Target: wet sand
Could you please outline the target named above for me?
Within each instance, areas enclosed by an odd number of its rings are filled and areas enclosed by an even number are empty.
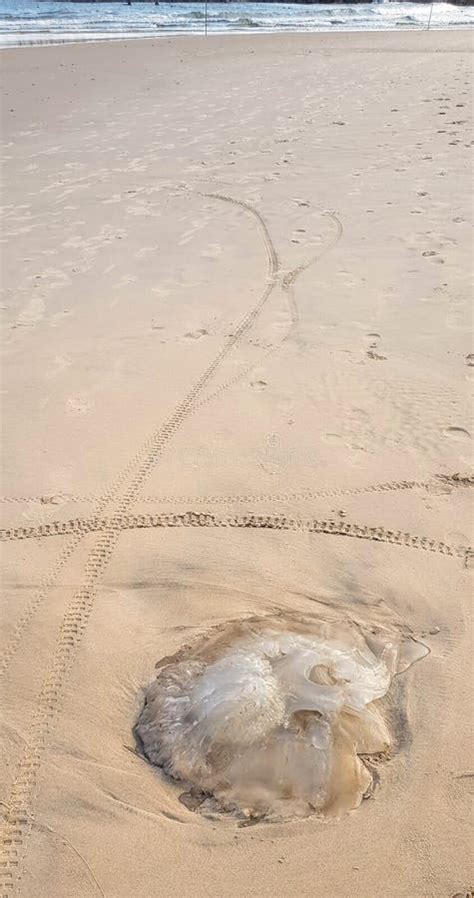
[[[7,539],[2,552],[2,801],[6,810],[3,896],[62,898],[292,894],[399,898],[463,896],[473,883],[468,790],[472,781],[472,663],[470,513],[472,354],[468,279],[471,266],[470,35],[457,32],[196,38],[2,51],[3,101],[2,416],[3,420],[2,515]],[[239,827],[234,820],[194,813],[178,800],[181,791],[138,755],[132,732],[157,660],[227,619],[280,612],[313,613],[321,604],[352,606],[359,619],[392,614],[431,650],[403,676],[406,716],[400,750],[383,766],[374,796],[340,819],[308,819]]]

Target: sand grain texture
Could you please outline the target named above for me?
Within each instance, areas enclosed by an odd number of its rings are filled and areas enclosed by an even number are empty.
[[[5,813],[2,896],[57,898],[299,894],[367,898],[447,898],[468,892],[473,861],[468,792],[472,782],[472,667],[470,482],[473,426],[469,393],[472,376],[468,274],[470,267],[470,36],[464,33],[396,33],[164,39],[157,41],[3,51],[2,135],[4,161],[2,291],[3,536],[1,686],[4,702],[2,803]],[[230,819],[206,819],[178,802],[179,791],[134,752],[132,730],[157,659],[176,652],[186,640],[227,619],[282,610],[311,613],[318,601],[389,609],[429,646],[431,654],[405,674],[408,721],[402,750],[383,766],[376,796],[339,821],[308,820],[239,829]],[[325,526],[285,526],[288,521],[316,521]]]

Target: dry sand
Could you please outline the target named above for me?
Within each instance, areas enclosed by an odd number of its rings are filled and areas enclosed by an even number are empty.
[[[316,895],[403,898],[464,896],[473,884],[468,792],[472,782],[470,573],[464,550],[447,555],[444,546],[470,545],[469,486],[438,476],[469,473],[471,462],[469,303],[470,235],[469,34],[457,33],[231,37],[4,51],[3,315],[6,323],[2,368],[4,527],[34,527],[34,537],[5,544],[2,599],[3,798],[7,811],[3,896],[38,898]],[[407,673],[408,727],[402,751],[380,768],[381,783],[374,798],[338,821],[307,820],[240,828],[232,820],[206,819],[178,802],[179,791],[135,753],[132,730],[156,661],[207,628],[229,618],[284,609],[312,612],[318,602],[387,607],[432,650]],[[137,515],[184,514],[266,515],[273,528],[138,527]],[[346,537],[279,528],[275,515],[348,524]],[[48,522],[95,519],[101,519],[91,534],[72,522],[64,535],[46,537]],[[433,540],[391,544],[397,530]]]

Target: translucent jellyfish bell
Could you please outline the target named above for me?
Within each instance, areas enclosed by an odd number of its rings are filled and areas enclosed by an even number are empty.
[[[217,808],[246,816],[286,817],[314,813],[339,814],[358,805],[373,779],[362,757],[390,752],[394,742],[384,707],[393,675],[407,664],[407,659],[422,656],[414,639],[406,652],[406,640],[397,628],[367,629],[350,620],[278,615],[273,618],[255,618],[250,622],[232,622],[160,665],[156,681],[149,687],[136,729],[146,756],[188,789],[214,803]]]
[[[285,703],[277,680],[268,661],[256,653],[250,652],[246,655],[235,653],[223,658],[205,669],[191,690],[189,697],[190,706],[189,711],[211,742],[241,745],[251,744],[264,737],[283,721],[285,712]]]
[[[320,656],[317,651],[295,646],[288,654],[274,661],[274,671],[281,690],[286,696],[286,708],[288,713],[304,710],[308,711],[312,710],[322,714],[333,714],[339,712],[344,703],[345,691],[343,687],[338,685],[321,685],[316,681],[310,679],[312,671],[317,667],[320,661]]]

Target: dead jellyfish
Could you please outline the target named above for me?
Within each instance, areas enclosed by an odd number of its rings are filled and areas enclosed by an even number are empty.
[[[172,657],[159,662],[157,680],[147,689],[145,703],[135,729],[147,759],[185,786],[187,796],[198,796],[196,803],[248,818],[283,818],[319,814],[336,816],[357,807],[371,789],[374,770],[369,758],[386,759],[396,750],[398,738],[394,721],[399,719],[391,692],[392,678],[426,653],[426,649],[394,625],[364,625],[345,616],[314,617],[278,615],[231,622],[208,633]]]

